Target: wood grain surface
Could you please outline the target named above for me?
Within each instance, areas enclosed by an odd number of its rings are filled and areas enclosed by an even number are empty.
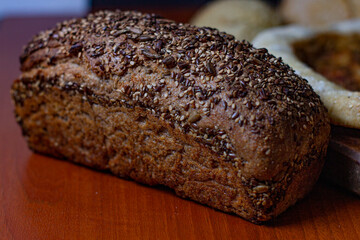
[[[360,200],[358,196],[323,181],[319,182],[308,196],[274,220],[263,226],[255,225],[233,215],[223,213],[188,200],[179,198],[171,191],[163,187],[153,188],[118,178],[106,173],[93,171],[87,168],[33,153],[28,149],[14,118],[9,91],[11,83],[19,73],[18,57],[24,44],[38,31],[50,27],[63,18],[38,18],[24,19],[8,19],[0,23],[0,239],[206,239],[360,239]]]

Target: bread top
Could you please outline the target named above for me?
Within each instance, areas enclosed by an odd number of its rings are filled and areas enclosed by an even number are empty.
[[[296,75],[290,67],[264,49],[257,49],[247,42],[235,40],[233,36],[211,28],[201,28],[168,20],[153,14],[146,14],[130,11],[101,11],[83,18],[70,20],[59,24],[53,29],[42,32],[33,38],[26,47],[20,59],[23,73],[21,78],[36,81],[34,76],[44,75],[41,81],[48,81],[52,78],[67,80],[61,84],[67,88],[77,86],[88,89],[90,93],[106,97],[111,102],[120,101],[128,106],[142,107],[168,122],[174,127],[197,138],[236,166],[241,164],[243,173],[253,175],[255,171],[259,179],[273,177],[282,169],[283,162],[296,158],[294,150],[309,143],[306,139],[319,137],[328,138],[329,132],[329,123],[325,109],[318,96],[312,89],[306,80]],[[325,130],[318,136],[313,136],[315,126]],[[254,159],[251,163],[247,159]]]

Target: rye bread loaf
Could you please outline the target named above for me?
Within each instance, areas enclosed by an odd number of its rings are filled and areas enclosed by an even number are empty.
[[[227,212],[231,212],[253,222],[266,221],[282,212],[308,192],[319,176],[328,142],[330,126],[326,111],[318,96],[304,79],[296,75],[290,67],[263,49],[255,49],[249,43],[236,41],[233,36],[208,28],[200,28],[167,20],[152,14],[144,14],[137,12],[101,11],[81,19],[75,19],[58,24],[55,28],[38,34],[26,47],[20,59],[22,74],[12,87],[12,95],[15,105],[16,118],[32,150],[102,170],[107,170],[118,176],[132,179],[150,185],[162,184],[171,188],[179,195]]]

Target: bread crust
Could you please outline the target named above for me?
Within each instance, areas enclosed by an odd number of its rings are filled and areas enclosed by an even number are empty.
[[[320,95],[321,99],[328,110],[332,123],[336,125],[360,129],[360,92],[347,90],[340,86],[330,81],[320,74],[317,73],[300,60],[296,56],[292,47],[292,43],[310,38],[320,33],[327,32],[335,32],[343,34],[359,32],[360,20],[353,20],[336,24],[330,27],[314,30],[314,29],[298,26],[292,26],[275,28],[271,30],[267,30],[259,34],[254,40],[254,45],[258,47],[265,47],[273,54],[278,57],[282,57],[299,75],[307,79],[316,92]]]
[[[227,212],[233,212],[253,222],[266,221],[279,214],[307,193],[316,180],[323,164],[323,159],[328,143],[330,126],[326,111],[319,98],[303,78],[298,77],[286,64],[271,55],[264,49],[256,49],[246,42],[238,42],[231,36],[212,29],[180,24],[149,14],[116,11],[91,14],[86,19],[77,19],[61,23],[54,29],[40,33],[27,45],[21,58],[23,74],[13,83],[12,91],[17,119],[30,146],[33,150],[96,168],[110,171],[119,176],[126,177],[151,185],[162,184],[175,190],[177,194]]]

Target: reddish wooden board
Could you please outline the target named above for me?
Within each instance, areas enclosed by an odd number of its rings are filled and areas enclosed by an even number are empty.
[[[39,18],[37,19],[8,19],[0,23],[0,239],[175,239],[348,239],[360,239],[360,200],[358,196],[333,185],[320,181],[308,196],[267,225],[259,226],[250,223],[236,216],[220,212],[194,202],[176,197],[173,192],[163,188],[152,188],[73,164],[32,153],[28,148],[15,121],[9,91],[11,83],[19,73],[18,57],[21,51],[21,46],[27,42],[31,36],[40,30],[51,26],[62,18]]]

